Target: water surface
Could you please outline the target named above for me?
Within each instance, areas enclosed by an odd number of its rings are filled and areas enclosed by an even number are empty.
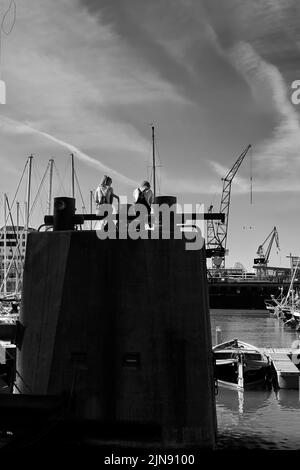
[[[255,449],[278,450],[300,450],[300,410],[299,391],[281,389],[277,392],[264,390],[239,392],[235,390],[230,390],[220,387],[217,397],[218,449]],[[216,344],[216,326],[221,328],[222,341],[236,338],[259,347],[289,347],[298,336],[296,331],[286,327],[282,323],[267,312],[259,311],[247,311],[211,310],[211,324],[213,345]]]

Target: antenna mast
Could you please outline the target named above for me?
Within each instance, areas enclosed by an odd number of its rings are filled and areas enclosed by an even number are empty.
[[[90,212],[92,215],[93,207],[93,192],[94,191],[90,190]],[[90,230],[92,230],[93,226],[92,219],[90,222]]]
[[[156,170],[155,153],[155,140],[154,131],[154,127],[152,124],[152,144],[153,162],[153,187],[154,199],[155,201],[156,193]]]
[[[72,178],[72,198],[76,197],[75,196],[75,191],[74,187],[75,189],[74,174],[74,155],[75,154],[71,153],[71,166],[72,176],[71,174]]]
[[[33,155],[30,155],[28,158],[29,164],[28,169],[28,173],[27,192],[26,211],[26,226],[25,228],[27,233],[29,226],[30,206],[31,186],[31,181],[32,163]]]
[[[52,193],[53,175],[53,169],[54,159],[50,159],[49,162],[50,173],[49,174],[49,184],[48,201],[48,215],[52,214],[51,213],[51,209]]]
[[[6,296],[7,292],[7,224],[6,226],[7,222],[6,201],[6,194],[4,194],[4,293]]]

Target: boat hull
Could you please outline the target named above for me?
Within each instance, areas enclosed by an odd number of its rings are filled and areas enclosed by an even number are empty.
[[[253,345],[239,341],[237,339],[217,345],[213,348],[215,364],[215,377],[218,381],[218,385],[233,388],[245,389],[264,388],[266,385],[270,363],[268,357]]]
[[[249,389],[264,388],[266,383],[266,365],[261,366],[260,368],[254,369],[247,369],[247,366],[244,367],[243,376],[243,386],[239,386],[238,375],[238,365],[236,362],[230,369],[230,366],[216,366],[216,373],[218,381],[218,385],[229,388]]]
[[[244,383],[243,387],[239,386],[239,384],[237,383],[228,382],[224,380],[218,380],[218,386],[220,387],[235,390],[233,389],[246,390],[250,390],[265,389],[266,383],[264,376],[262,379],[257,379],[256,381],[249,383]]]

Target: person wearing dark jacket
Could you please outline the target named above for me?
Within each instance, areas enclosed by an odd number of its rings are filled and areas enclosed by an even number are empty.
[[[151,205],[153,204],[154,200],[153,192],[152,192],[150,184],[148,181],[144,180],[139,187],[134,190],[133,195],[135,204],[141,204],[145,206],[147,210],[148,214],[148,224],[150,227],[151,223]]]

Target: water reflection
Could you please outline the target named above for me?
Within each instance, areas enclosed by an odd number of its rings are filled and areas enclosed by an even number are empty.
[[[256,411],[267,406],[269,398],[275,393],[272,391],[258,391],[252,390],[246,391],[242,391],[235,389],[228,389],[219,386],[219,392],[217,396],[217,405],[235,414],[236,413],[240,414],[249,413]]]
[[[276,393],[276,398],[282,409],[287,409],[291,410],[300,409],[300,391],[298,390],[293,390],[279,389]]]
[[[300,450],[300,390],[287,390],[281,389],[277,391],[257,390],[249,390],[243,392],[219,387],[219,392],[216,398],[218,429],[218,445],[220,449],[261,449]],[[212,342],[216,344],[215,332],[216,326],[220,326],[222,334],[222,341],[236,338],[259,347],[289,348],[291,344],[297,337],[297,332],[287,328],[279,321],[267,312],[223,311],[211,311]]]
[[[249,391],[239,392],[236,390],[230,390],[222,389],[217,397],[218,441],[219,448],[243,448],[281,449],[298,450],[300,447],[300,411],[299,392],[290,390],[268,391]]]

